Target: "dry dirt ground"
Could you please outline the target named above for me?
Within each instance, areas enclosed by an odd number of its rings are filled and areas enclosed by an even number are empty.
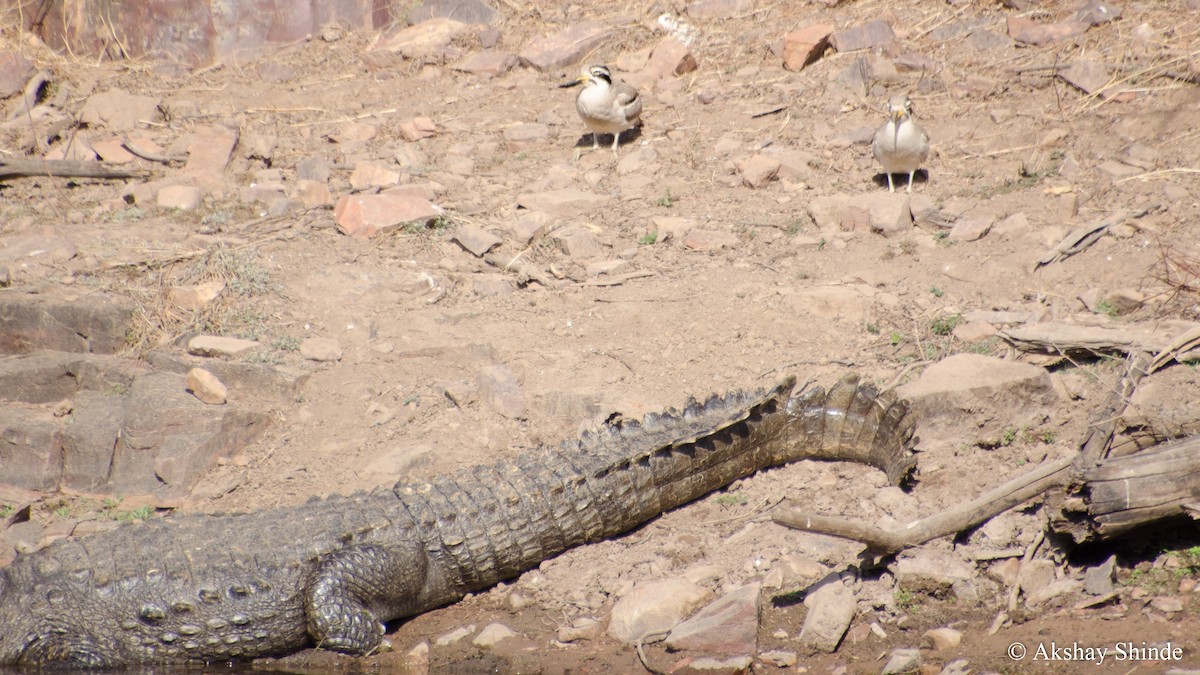
[[[269,361],[312,372],[300,398],[277,408],[269,435],[206,476],[184,511],[255,510],[433,475],[569,437],[615,413],[630,417],[732,389],[768,386],[787,373],[826,384],[851,370],[880,385],[916,379],[924,366],[960,351],[1018,357],[997,338],[968,342],[945,332],[945,321],[974,310],[1028,311],[1059,319],[1114,324],[1197,318],[1196,294],[1165,265],[1168,259],[1192,260],[1199,214],[1195,148],[1200,140],[1200,90],[1170,78],[1131,77],[1131,101],[1090,97],[1054,76],[1053,64],[1084,55],[1137,69],[1172,60],[1174,70],[1195,73],[1200,23],[1184,1],[1124,3],[1122,17],[1066,44],[985,48],[936,29],[970,24],[1003,36],[1009,10],[994,2],[863,1],[844,3],[765,3],[729,19],[695,22],[697,71],[645,96],[645,128],[619,150],[623,158],[653,148],[654,158],[622,173],[603,149],[571,162],[576,142],[589,145],[569,92],[554,88],[570,72],[540,73],[520,67],[494,78],[463,74],[446,64],[403,61],[380,71],[364,64],[370,33],[304,41],[242,64],[175,74],[147,62],[99,64],[33,49],[10,30],[4,38],[71,86],[74,103],[110,87],[163,97],[172,117],[150,132],[164,148],[199,124],[224,124],[280,139],[268,166],[239,152],[228,172],[229,184],[188,214],[119,202],[121,183],[15,178],[4,183],[0,237],[42,233],[67,237],[80,251],[73,260],[18,269],[13,284],[72,285],[89,293],[127,294],[148,306],[142,349],[205,330],[263,340]],[[712,564],[716,591],[759,578],[785,555],[797,554],[841,570],[854,561],[858,546],[785,529],[762,518],[779,498],[814,511],[879,520],[882,474],[857,466],[803,464],[766,471],[665,516],[622,538],[568,552],[503,587],[390,627],[394,653],[352,661],[308,653],[290,665],[393,671],[413,647],[463,626],[501,622],[525,637],[518,647],[483,652],[466,641],[430,648],[430,665],[437,672],[640,672],[639,654],[607,638],[557,643],[555,629],[585,615],[602,619],[629,585]],[[1161,672],[1168,667],[1200,667],[1200,597],[1178,587],[1197,575],[1194,528],[1066,555],[1042,548],[1068,575],[1117,552],[1119,602],[1077,611],[1075,595],[1019,611],[993,635],[988,630],[1009,592],[978,562],[977,599],[902,594],[887,567],[854,574],[861,611],[837,653],[802,657],[788,672],[879,672],[893,647],[919,647],[924,629],[949,625],[965,633],[960,647],[924,655],[928,669],[965,657],[972,672],[1082,672],[1080,663],[1015,663],[1005,653],[1010,642],[1174,642],[1186,648],[1182,663],[1110,663],[1088,672]],[[1081,396],[1006,438],[1007,420],[963,418],[924,447],[910,503],[918,516],[937,513],[1037,462],[1072,452],[1120,368],[1111,358],[1055,365]],[[883,102],[896,91],[910,93],[935,149],[915,190],[958,219],[1026,216],[1029,226],[956,242],[931,225],[889,239],[868,231],[817,228],[806,211],[814,197],[884,190],[864,132],[881,124]],[[259,169],[276,168],[291,182],[301,161],[322,156],[335,168],[328,183],[335,197],[350,192],[349,173],[362,160],[389,163],[415,145],[424,164],[403,170],[409,182],[437,182],[447,215],[432,228],[402,229],[364,241],[340,235],[327,208],[259,221],[261,205],[238,199]],[[883,17],[896,29],[901,50],[929,59],[927,71],[904,71],[859,93],[830,84],[857,56],[833,52],[801,72],[787,72],[771,48],[788,31],[822,19],[840,28]],[[551,227],[584,224],[601,244],[600,260],[624,261],[624,282],[601,286],[582,261],[544,237],[525,248],[510,235],[518,196],[564,186],[608,196],[605,207],[555,220]],[[528,40],[579,20],[641,11],[617,1],[568,7],[504,3],[500,48],[517,53]],[[499,233],[504,247],[562,283],[520,285],[451,241],[456,228],[470,225]],[[165,287],[209,276],[242,283],[246,291],[188,322],[155,314]],[[808,153],[806,175],[788,175],[758,190],[730,183],[734,163],[769,145]],[[766,590],[758,650],[792,650],[806,611],[792,587]],[[1044,524],[1037,502],[955,542],[933,542],[937,549],[1026,547]],[[1032,272],[1034,263],[1074,227],[1150,203],[1162,208],[1111,232],[1080,254]],[[479,399],[475,374],[496,363],[514,371],[528,404],[525,414],[507,418]],[[706,251],[648,235],[659,217],[680,217],[736,237],[736,244]],[[651,12],[587,57],[608,64],[660,41]],[[1140,290],[1151,301],[1127,314],[1088,311],[1078,297],[1092,291]],[[344,350],[340,362],[319,364],[301,359],[294,346],[310,336],[336,339]],[[516,151],[505,149],[503,130],[531,120],[548,124],[549,137]],[[866,283],[871,299],[816,305],[807,291]],[[432,118],[439,133],[412,145],[400,139],[397,124],[416,115]],[[1151,161],[1143,178],[1125,181],[1100,167],[1131,155]],[[330,141],[353,120],[378,127],[370,142],[342,144]],[[664,671],[681,657],[648,644],[646,662]],[[1146,605],[1158,594],[1183,598],[1183,611],[1164,613]],[[263,77],[265,63],[293,69],[289,77]],[[53,521],[54,496],[37,516]],[[1047,2],[1050,15],[1071,3]]]

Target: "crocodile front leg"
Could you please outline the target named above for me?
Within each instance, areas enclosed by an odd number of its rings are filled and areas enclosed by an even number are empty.
[[[357,655],[387,650],[391,647],[383,638],[385,630],[384,622],[393,618],[413,613],[408,607],[421,595],[427,581],[428,562],[419,544],[415,541],[397,545],[369,544],[353,545],[330,554],[319,561],[312,578],[305,590],[305,610],[308,634],[315,647]]]

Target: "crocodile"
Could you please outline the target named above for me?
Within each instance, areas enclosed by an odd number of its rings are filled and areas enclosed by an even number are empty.
[[[0,667],[118,669],[140,664],[227,662],[283,655],[311,646],[360,656],[388,648],[385,624],[446,605],[519,574],[572,547],[612,537],[763,468],[803,459],[856,461],[880,468],[893,484],[905,481],[915,466],[912,416],[905,401],[846,375],[829,389],[797,387],[793,377],[768,390],[729,393],[636,420],[611,420],[576,439],[421,482],[400,482],[390,489],[312,500],[302,505],[237,514],[167,516],[79,538],[59,540],[38,551],[21,555],[0,572]]]

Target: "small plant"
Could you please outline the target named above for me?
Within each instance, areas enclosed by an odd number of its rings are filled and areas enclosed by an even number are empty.
[[[725,493],[717,496],[715,500],[717,503],[723,506],[745,506],[748,502],[748,498],[740,492],[735,492],[731,493]]]
[[[866,332],[873,335],[879,335],[881,331],[879,325],[874,323],[868,323],[865,328]]]
[[[1007,447],[1012,445],[1018,436],[1019,430],[1015,427],[1006,427],[1001,435],[1000,442],[1000,446]]]
[[[1111,302],[1106,299],[1102,299],[1097,302],[1095,309],[1095,313],[1105,315],[1111,318],[1114,318],[1118,316],[1118,310]]]
[[[53,513],[56,517],[64,519],[69,518],[72,514],[72,510],[70,506],[66,505],[61,505],[53,510]]]
[[[114,383],[105,390],[105,394],[112,396],[125,396],[128,392],[128,386],[123,383]]]
[[[277,350],[287,352],[293,352],[299,350],[301,341],[296,337],[285,335],[277,336],[273,342],[273,347]]]
[[[642,235],[638,240],[639,245],[652,245],[656,243],[658,238],[658,231],[652,231]]]
[[[955,314],[950,316],[944,317],[934,320],[931,324],[931,330],[934,334],[943,336],[950,335],[962,320],[961,314]]]
[[[673,205],[673,198],[669,188],[665,190],[663,195],[656,200],[655,204],[660,207],[671,208]]]
[[[914,255],[917,250],[917,243],[913,240],[907,238],[899,242],[898,247],[900,253],[906,255]]]
[[[897,331],[891,331],[889,338],[892,346],[896,346],[903,342],[904,338],[903,334]]]
[[[1039,437],[1042,443],[1049,445],[1054,443],[1057,438],[1057,433],[1053,430],[1044,430]]]
[[[789,236],[793,236],[800,232],[802,228],[801,220],[796,219],[791,221],[790,221],[784,229],[784,233]]]
[[[898,588],[894,594],[894,599],[897,606],[899,608],[906,611],[914,608],[916,602],[916,598],[913,592],[910,590],[902,588]]]
[[[945,293],[944,290],[937,286],[930,286],[930,292],[934,297],[939,298],[943,297]]]
[[[0,505],[0,518],[6,518],[10,516],[16,511],[16,507],[13,505],[4,504],[6,505]]]
[[[435,218],[429,228],[435,231],[442,231],[452,228],[454,224],[452,217],[448,214],[442,213]]]
[[[154,511],[151,506],[145,505],[134,509],[116,512],[114,516],[116,520],[124,522],[144,521],[152,517]]]
[[[827,243],[826,239],[824,237],[820,237],[817,243],[817,249],[822,250],[826,247]]]

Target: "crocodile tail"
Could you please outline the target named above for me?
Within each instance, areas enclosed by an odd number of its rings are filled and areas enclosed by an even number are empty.
[[[900,485],[910,478],[917,461],[911,450],[914,444],[915,418],[909,414],[907,402],[898,398],[892,389],[881,393],[872,384],[860,382],[856,375],[847,374],[827,391],[818,387],[795,395],[787,402],[787,410],[800,427],[795,443],[789,446],[796,452],[785,461],[802,459],[841,460],[865,463],[883,470],[892,484]]]

